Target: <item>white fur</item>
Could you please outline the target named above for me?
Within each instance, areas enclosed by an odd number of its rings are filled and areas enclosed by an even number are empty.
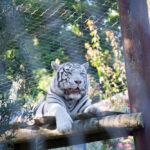
[[[55,116],[56,118],[56,126],[58,131],[63,132],[69,132],[72,128],[72,123],[73,123],[72,119],[65,109],[65,108],[58,104],[54,103],[50,104],[48,104],[47,109],[48,111],[47,112],[48,114],[46,115],[51,116]]]
[[[61,132],[67,132],[71,131],[72,127],[73,120],[72,119],[69,114],[68,114],[64,108],[60,107],[59,108],[58,107],[55,115],[56,119],[57,130]]]
[[[71,79],[70,77],[69,82],[65,82],[65,81],[60,83],[60,87],[58,87],[57,74],[57,72],[61,72],[61,67],[62,69],[63,64],[58,67],[58,65],[55,65],[57,64],[53,62],[52,65],[53,70],[54,68],[55,74],[51,82],[51,91],[56,94],[60,96],[64,96],[66,100],[67,99],[72,99],[77,100],[79,99],[87,93],[89,86],[89,79],[87,77],[87,72],[86,72],[88,67],[88,63],[86,63],[82,65],[80,65],[80,70],[79,69],[74,69],[72,72]],[[79,94],[75,93],[77,94],[72,94],[68,95],[63,92],[63,90],[70,88],[76,89],[74,88],[76,88],[79,87],[81,91],[81,93]],[[85,77],[81,76],[80,71],[81,70],[83,70],[85,73]],[[79,85],[78,85],[74,82],[79,80],[81,80],[81,84]],[[62,77],[65,78],[65,76]]]
[[[100,109],[98,107],[91,105],[85,109],[84,112],[87,113],[91,113],[97,115],[100,113]]]
[[[55,74],[51,81],[50,93],[53,93],[61,98],[65,100],[65,104],[69,104],[70,101],[75,104],[75,103],[86,95],[89,87],[89,81],[87,77],[87,73],[86,71],[88,67],[88,63],[83,64],[83,65],[76,64],[75,63],[75,69],[74,67],[68,79],[64,73],[62,77],[64,80],[65,81],[57,83],[59,82],[57,81],[60,76],[58,76],[58,73],[63,72],[63,71],[62,67],[66,67],[65,70],[69,69],[69,66],[70,65],[72,65],[73,67],[74,64],[70,63],[68,63],[68,66],[65,64],[60,65],[60,66],[54,62],[51,63],[53,69],[55,72]],[[72,128],[72,123],[73,123],[72,119],[67,111],[64,106],[61,106],[60,104],[53,102],[54,103],[50,103],[51,99],[48,99],[46,104],[41,104],[41,105],[37,111],[37,117],[38,115],[40,116],[42,112],[42,108],[44,105],[44,116],[55,116],[56,118],[56,122],[57,130],[61,132],[69,132]],[[92,113],[97,114],[101,111],[98,108],[94,106],[89,104],[87,108],[83,108],[85,109],[84,112],[87,113]],[[80,93],[72,93],[66,94],[64,91],[70,88],[73,89],[79,88],[80,89]],[[79,84],[78,84],[74,81],[78,81],[78,80],[82,82]],[[65,79],[67,78],[68,80],[66,81]],[[59,83],[59,87],[58,85]]]

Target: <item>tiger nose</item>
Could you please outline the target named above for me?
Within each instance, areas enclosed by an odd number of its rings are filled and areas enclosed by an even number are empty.
[[[81,84],[81,81],[80,80],[76,80],[75,83],[77,84]]]

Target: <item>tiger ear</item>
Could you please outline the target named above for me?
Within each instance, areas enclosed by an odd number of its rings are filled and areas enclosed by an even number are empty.
[[[85,69],[87,70],[89,66],[89,63],[87,62],[83,64],[82,64]]]
[[[56,62],[52,61],[51,64],[52,69],[55,71],[57,71],[59,67],[59,66]]]

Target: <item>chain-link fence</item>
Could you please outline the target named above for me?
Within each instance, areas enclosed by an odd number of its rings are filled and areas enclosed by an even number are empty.
[[[122,54],[121,37],[119,21],[118,5],[116,0],[56,0],[1,0],[0,5],[0,89],[1,109],[4,103],[9,103],[9,101],[22,100],[28,107],[38,101],[44,100],[46,95],[53,72],[51,68],[51,61],[55,61],[58,63],[62,63],[67,61],[76,62],[81,64],[87,61],[90,61],[90,67],[88,71],[91,82],[91,87],[89,95],[93,103],[112,96],[126,90],[126,82],[123,59]],[[91,150],[100,149],[104,147],[102,143],[98,142],[91,144],[87,144],[86,149]],[[1,111],[1,116],[5,116],[6,110]],[[64,148],[68,150],[72,148]]]

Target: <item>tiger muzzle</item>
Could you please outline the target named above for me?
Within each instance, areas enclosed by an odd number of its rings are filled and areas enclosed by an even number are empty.
[[[67,92],[66,90],[67,94],[74,94],[82,92],[81,91],[78,87],[74,89],[71,88],[67,89]]]

